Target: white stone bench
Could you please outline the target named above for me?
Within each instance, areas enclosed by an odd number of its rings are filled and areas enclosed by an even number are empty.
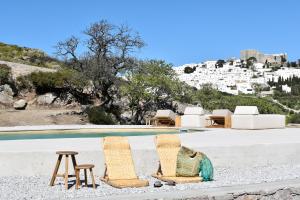
[[[237,106],[235,110],[234,115],[231,116],[232,126],[233,129],[272,129],[285,128],[285,115],[273,114],[259,114],[258,110],[256,106]]]

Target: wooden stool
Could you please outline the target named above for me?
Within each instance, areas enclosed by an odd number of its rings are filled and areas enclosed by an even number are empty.
[[[79,154],[77,153],[79,152],[69,151],[57,151],[56,154],[58,154],[58,157],[54,171],[50,182],[50,186],[54,186],[54,183],[56,179],[56,177],[63,177],[64,179],[65,184],[65,188],[68,189],[68,179],[69,177],[73,177],[76,175],[69,175],[69,168],[68,170],[69,164],[69,156],[71,156],[72,161],[74,170],[75,172],[76,162],[75,155]],[[60,164],[63,156],[65,156],[65,173],[63,174],[57,174],[59,169]]]
[[[80,170],[83,169],[84,171],[84,177],[85,185],[87,188],[87,169],[89,169],[91,178],[92,180],[92,184],[94,189],[96,188],[95,183],[95,182],[92,169],[94,168],[94,165],[90,164],[81,164],[83,165],[78,165],[75,167],[76,181],[76,188],[77,190],[80,184],[81,186],[80,179]]]

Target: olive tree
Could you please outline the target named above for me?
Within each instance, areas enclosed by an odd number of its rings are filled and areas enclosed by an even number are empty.
[[[64,41],[59,42],[56,47],[56,51],[57,55],[65,59],[66,65],[86,75],[87,78],[92,81],[93,89],[93,94],[101,99],[101,105],[108,111],[113,105],[114,99],[118,91],[118,83],[120,79],[120,75],[131,69],[135,66],[135,59],[132,55],[133,52],[143,47],[144,43],[138,33],[132,31],[128,26],[122,25],[118,26],[111,24],[104,20],[92,24],[83,31],[84,36],[84,40],[74,36],[72,36]]]
[[[143,120],[144,115],[149,111],[160,109],[174,109],[172,103],[176,100],[181,102],[185,102],[189,101],[190,93],[189,95],[190,89],[186,89],[187,85],[179,81],[171,65],[164,62],[164,61],[151,60],[149,61],[139,62],[138,66],[133,70],[127,74],[127,84],[122,84],[121,90],[124,96],[126,96],[129,102],[129,106],[132,116],[132,123],[136,124],[140,124]]]

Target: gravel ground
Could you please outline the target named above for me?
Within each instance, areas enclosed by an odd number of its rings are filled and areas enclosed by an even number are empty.
[[[143,193],[184,190],[188,190],[235,185],[242,185],[269,182],[299,178],[300,176],[300,165],[295,166],[285,165],[283,166],[264,166],[240,169],[236,168],[215,168],[215,172],[214,181],[195,184],[179,184],[175,186],[164,186],[160,188],[153,188],[153,183],[157,180],[151,177],[145,177],[141,176],[139,177],[150,181],[150,186],[144,188],[122,189],[116,189],[99,181],[99,177],[96,177],[97,189],[95,190],[90,187],[88,188],[84,187],[78,190],[73,187],[65,191],[62,178],[58,178],[54,187],[49,187],[50,177],[23,177],[19,176],[9,177],[0,177],[0,200],[11,199],[67,199],[88,197],[92,199],[98,197],[107,197],[120,194]],[[74,182],[70,180],[70,184],[71,186]]]

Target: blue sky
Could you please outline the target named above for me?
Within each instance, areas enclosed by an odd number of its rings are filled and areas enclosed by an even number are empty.
[[[238,57],[241,49],[257,49],[267,53],[287,52],[291,61],[299,58],[300,30],[299,24],[300,20],[300,0],[251,0],[247,1],[237,0],[130,0],[33,0],[7,0],[0,3],[0,41],[14,44],[42,49],[51,55],[55,52],[53,47],[57,42],[66,38],[71,35],[82,36],[82,30],[95,21],[105,19],[114,24],[127,24],[139,33],[147,45],[137,54],[139,58],[158,59],[163,59],[175,65],[222,58]]]

